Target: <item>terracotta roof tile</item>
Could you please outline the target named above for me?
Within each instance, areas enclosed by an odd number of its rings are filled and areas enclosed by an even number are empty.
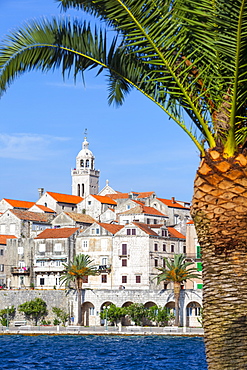
[[[42,232],[35,238],[33,239],[52,239],[67,238],[74,234],[80,228],[58,228],[56,229],[46,229]]]
[[[152,230],[148,224],[136,222],[132,222],[133,224],[137,226],[143,231],[147,234],[150,235],[155,236],[159,236],[156,232]]]
[[[109,197],[108,196],[92,195],[91,193],[92,198],[93,197],[100,202],[104,204],[118,205],[117,204],[117,203]]]
[[[123,214],[143,214],[159,216],[165,216],[164,214],[160,212],[156,209],[152,207],[145,206],[142,204],[139,205],[124,212],[120,213],[120,215]]]
[[[187,222],[187,224],[194,224],[194,221],[190,220],[192,221]]]
[[[83,199],[83,198],[78,196],[66,194],[57,193],[53,192],[45,192],[48,194],[54,199],[58,202],[63,203],[76,204],[80,203]]]
[[[136,198],[147,198],[153,195],[154,194],[153,190],[152,192],[143,192],[139,193],[138,197]]]
[[[169,233],[171,237],[175,238],[184,239],[185,241],[186,237],[184,235],[179,232],[174,228],[173,227],[169,227],[167,228]]]
[[[98,223],[99,225],[114,235],[114,234],[120,230],[125,226],[121,225],[111,224],[105,223]]]
[[[73,219],[74,221],[87,223],[91,223],[91,224],[95,222],[95,218],[94,220],[91,216],[84,214],[73,212],[63,212],[67,215]]]
[[[117,194],[106,194],[106,196],[114,200],[115,199],[127,199],[129,198],[129,194],[127,193],[119,193]]]
[[[6,245],[7,243],[7,239],[16,239],[16,236],[12,235],[0,235],[0,244],[2,245]]]
[[[39,209],[47,213],[55,213],[55,211],[45,206],[37,204],[35,204],[33,205],[39,208]]]
[[[3,198],[6,202],[10,204],[12,207],[17,208],[29,209],[31,207],[36,203],[34,202],[25,201],[9,199]]]
[[[155,198],[157,199],[169,207],[175,208],[188,209],[189,211],[189,208],[184,207],[184,206],[172,199],[167,199]]]
[[[37,222],[50,223],[53,218],[53,215],[44,213],[32,212],[24,210],[10,209],[12,210],[8,210],[12,213],[17,217],[22,220],[35,221]]]

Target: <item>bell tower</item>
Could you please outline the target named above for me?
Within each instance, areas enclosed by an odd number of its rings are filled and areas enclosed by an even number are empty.
[[[99,188],[99,181],[100,171],[95,170],[94,163],[95,158],[92,152],[88,149],[89,145],[86,135],[82,144],[82,150],[78,154],[76,158],[76,168],[71,171],[72,181],[72,195],[80,196],[84,198],[88,195],[91,194],[95,195],[98,194]]]

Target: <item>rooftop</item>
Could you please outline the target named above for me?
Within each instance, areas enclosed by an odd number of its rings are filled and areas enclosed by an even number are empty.
[[[59,228],[55,229],[46,229],[38,235],[35,239],[52,239],[67,238],[74,234],[80,228]]]
[[[73,195],[57,193],[53,192],[45,192],[48,194],[54,199],[58,202],[63,203],[73,204],[77,204],[81,202],[83,199],[82,197]]]

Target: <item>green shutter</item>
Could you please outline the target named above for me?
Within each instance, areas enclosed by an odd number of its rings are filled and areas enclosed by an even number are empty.
[[[197,289],[203,289],[203,284],[197,284]]]
[[[202,271],[202,262],[198,262],[197,265],[197,269],[198,271]]]
[[[200,246],[196,246],[196,258],[201,258],[201,247]]]

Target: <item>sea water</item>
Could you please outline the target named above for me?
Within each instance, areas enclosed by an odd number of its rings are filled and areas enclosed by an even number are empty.
[[[121,336],[44,336],[34,336],[9,335],[5,336],[0,336],[0,365],[1,369],[12,369],[10,370],[26,369],[61,370],[66,369],[75,370],[79,369],[88,370],[126,370],[157,370],[205,370],[207,369],[203,339],[196,337],[187,337]]]

